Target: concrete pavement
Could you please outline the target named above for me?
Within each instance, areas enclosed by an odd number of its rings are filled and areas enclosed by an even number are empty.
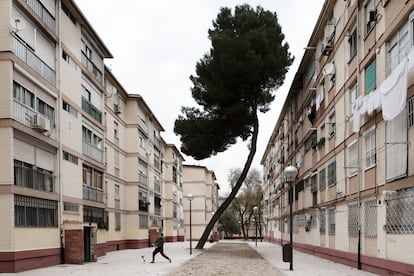
[[[199,250],[193,249],[190,256],[189,242],[175,242],[165,244],[164,252],[172,259],[171,263],[158,254],[154,264],[150,263],[153,248],[135,249],[110,252],[105,256],[98,258],[98,262],[94,263],[87,263],[83,265],[70,265],[66,264],[16,273],[5,273],[1,276],[19,275],[17,276],[47,276],[51,275],[68,276],[114,275],[120,276],[127,275],[166,275],[178,267],[184,265],[186,261],[199,255],[214,244],[207,242],[203,250]],[[280,271],[282,275],[291,276],[326,276],[330,275],[341,276],[351,276],[376,275],[371,273],[360,271],[355,268],[336,263],[311,255],[293,250],[293,271],[289,271],[289,263],[283,262],[281,246],[271,243],[257,241],[257,248],[254,242],[248,240],[247,244]],[[220,243],[239,243],[245,241],[233,241],[221,240]]]

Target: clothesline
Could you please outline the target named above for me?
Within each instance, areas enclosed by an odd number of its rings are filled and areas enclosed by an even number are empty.
[[[371,115],[374,110],[382,110],[382,114],[384,121],[389,121],[397,117],[406,107],[407,87],[408,74],[414,67],[414,49],[400,63],[380,86],[375,90],[367,95],[358,97],[354,102],[352,106],[353,120],[353,132],[359,132],[361,116],[365,114]]]

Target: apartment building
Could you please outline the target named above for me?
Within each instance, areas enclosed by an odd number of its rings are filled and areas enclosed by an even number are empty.
[[[183,163],[185,160],[179,150],[172,144],[166,144],[163,161],[164,171],[164,199],[165,203],[164,224],[164,236],[167,242],[184,241],[184,214],[183,201],[185,200],[183,192]]]
[[[190,225],[191,227],[191,240],[199,240],[203,233],[208,223],[218,208],[219,200],[218,195],[219,185],[216,181],[215,173],[203,166],[195,165],[183,165],[183,199],[184,217],[185,237],[186,241],[190,239]],[[191,226],[190,223],[190,215],[191,217]],[[190,203],[191,205],[191,211],[190,208]]]
[[[414,241],[414,153],[412,145],[414,138],[414,80],[413,67],[414,1],[384,0],[326,0],[308,43],[292,84],[261,161],[264,172],[264,204],[267,214],[266,237],[273,242],[286,243],[292,230],[294,248],[379,274],[413,275],[414,267],[414,257],[411,247]],[[284,169],[290,165],[298,168],[298,174],[292,182],[286,180]],[[290,220],[289,207],[293,208],[293,227],[289,230]]]
[[[104,64],[104,60],[113,56],[75,4],[69,0],[0,0],[0,100],[0,152],[3,157],[0,167],[0,205],[2,209],[2,222],[0,226],[0,272],[15,272],[62,263],[80,264],[92,261],[112,250],[147,247],[160,231],[165,231],[169,240],[183,240],[182,181],[181,164],[184,160],[178,150],[161,139],[162,126],[141,96],[128,93]]]

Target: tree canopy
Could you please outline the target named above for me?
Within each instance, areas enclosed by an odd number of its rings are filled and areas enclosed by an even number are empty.
[[[238,137],[246,140],[251,136],[255,114],[258,108],[262,113],[268,111],[270,103],[274,100],[273,90],[282,84],[286,73],[293,60],[288,50],[288,45],[284,40],[284,36],[278,23],[276,14],[259,7],[255,10],[248,5],[236,6],[233,16],[231,8],[222,8],[213,24],[213,28],[208,31],[212,47],[196,65],[196,75],[189,76],[193,86],[191,90],[193,98],[201,108],[189,107],[182,107],[182,113],[175,122],[174,132],[179,135],[182,143],[181,151],[186,154],[198,160],[204,159],[223,151],[236,142]]]
[[[246,4],[235,7],[234,14],[230,8],[223,7],[213,22],[213,28],[208,30],[208,34],[212,47],[196,64],[196,74],[189,77],[193,85],[191,89],[192,96],[199,107],[182,107],[182,114],[175,121],[174,132],[181,137],[181,151],[197,160],[204,159],[224,151],[240,138],[244,140],[251,138],[248,156],[239,178],[228,197],[222,204],[215,213],[201,236],[196,248],[203,248],[209,234],[215,223],[235,197],[245,178],[255,155],[259,126],[257,112],[268,112],[271,103],[274,99],[274,92],[283,82],[287,71],[293,60],[289,51],[289,47],[277,19],[276,13],[264,10],[260,5],[255,9]]]

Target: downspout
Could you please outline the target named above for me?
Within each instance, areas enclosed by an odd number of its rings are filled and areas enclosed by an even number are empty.
[[[56,66],[57,64],[56,77],[56,83],[58,94],[58,108],[57,115],[58,121],[57,132],[58,144],[59,142],[57,157],[58,170],[59,200],[59,217],[60,239],[60,253],[61,263],[64,264],[64,238],[63,215],[64,206],[63,199],[63,193],[62,174],[63,172],[61,164],[62,156],[61,126],[62,122],[61,117],[62,106],[62,102],[60,72],[60,65],[61,61],[60,54],[62,48],[61,37],[60,10],[61,12],[61,1],[57,1],[57,25],[58,35],[57,33],[58,40],[58,48],[57,59]]]
[[[357,194],[358,200],[357,205],[358,211],[358,245],[357,266],[358,270],[361,270],[361,197],[360,199],[361,191],[361,176],[362,170],[360,170],[360,166],[358,161],[358,196]],[[357,96],[359,96],[360,86],[360,60],[361,62],[360,52],[361,48],[360,47],[360,35],[361,37],[360,30],[360,3],[358,0],[357,5],[357,23],[356,27],[357,37],[357,88],[356,86],[357,92]],[[359,130],[357,135],[358,151],[358,155],[359,157],[361,150]]]

